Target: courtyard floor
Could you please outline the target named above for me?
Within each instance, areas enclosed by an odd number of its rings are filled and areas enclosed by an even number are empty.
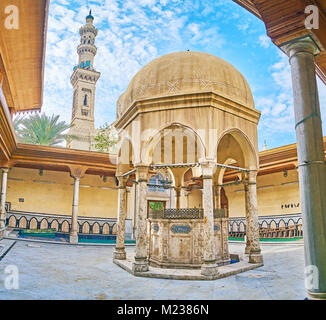
[[[226,278],[211,281],[187,280],[171,280],[135,277],[123,270],[112,262],[114,246],[77,246],[25,241],[17,241],[5,239],[0,242],[0,299],[105,299],[159,299],[163,300],[174,299],[201,299],[205,300],[226,299],[234,300],[243,299],[262,299],[289,300],[296,299],[303,300],[306,296],[304,285],[304,249],[302,244],[262,244],[262,250],[265,266]],[[11,265],[17,266],[19,273],[19,288],[9,290],[5,288],[6,268]],[[239,253],[244,251],[244,243],[230,243],[230,253]],[[131,254],[135,247],[126,247],[127,254]],[[8,249],[7,255],[2,254]]]

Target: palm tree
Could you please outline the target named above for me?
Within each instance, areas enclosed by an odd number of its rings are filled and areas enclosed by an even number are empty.
[[[14,126],[17,133],[17,137],[19,142],[29,144],[45,145],[50,146],[54,146],[73,138],[76,139],[76,137],[71,135],[65,134],[64,132],[71,127],[71,126],[64,121],[59,121],[59,115],[53,115],[50,117],[43,113],[41,115],[37,113],[28,117],[17,117],[14,121]]]

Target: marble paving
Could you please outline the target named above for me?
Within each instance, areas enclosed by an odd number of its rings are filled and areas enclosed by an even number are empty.
[[[134,276],[154,278],[168,279],[183,280],[210,280],[210,281],[223,278],[243,272],[255,269],[264,265],[262,263],[258,264],[252,264],[248,262],[248,256],[242,258],[240,262],[218,267],[219,273],[212,279],[202,275],[200,269],[185,269],[161,268],[149,266],[149,270],[146,272],[140,272],[136,273],[132,270],[132,266],[134,259],[134,255],[128,254],[126,260],[118,260],[114,259],[114,263],[119,266],[126,271],[134,275]]]
[[[244,299],[264,299],[289,300],[296,299],[303,300],[306,296],[304,285],[304,250],[303,245],[277,244],[261,244],[264,257],[264,266],[248,271],[220,279],[208,281],[204,280],[179,280],[136,277],[125,271],[113,263],[113,247],[105,246],[83,246],[63,245],[51,243],[39,243],[19,240],[12,246],[14,240],[0,240],[0,257],[5,248],[10,248],[4,257],[0,258],[0,299],[102,299],[189,299],[193,300],[200,299],[229,299],[233,300]],[[19,288],[9,290],[5,288],[6,268],[13,265],[19,270]],[[230,243],[230,252],[237,254],[244,252],[244,243]],[[132,256],[134,252],[134,247],[127,247],[127,255]]]

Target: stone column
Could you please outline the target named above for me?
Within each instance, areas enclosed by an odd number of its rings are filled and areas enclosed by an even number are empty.
[[[69,241],[70,243],[77,244],[78,242],[78,213],[79,193],[79,184],[80,180],[78,177],[74,177],[74,190],[73,197],[72,212],[71,227]]]
[[[7,185],[7,180],[9,168],[1,168],[2,172],[1,194],[0,213],[0,237],[3,237],[4,232],[5,228],[6,218],[7,217],[5,205],[6,201]]]
[[[258,213],[257,196],[256,181],[257,171],[252,170],[246,173],[244,182],[245,194],[246,223],[246,244],[245,253],[249,255],[249,263],[263,263],[263,258],[261,252],[259,240],[259,232]]]
[[[303,218],[306,270],[316,269],[312,285],[307,286],[308,293],[308,297],[312,299],[326,299],[326,243],[325,239],[326,229],[326,198],[325,194],[326,186],[326,171],[324,157],[324,150],[318,91],[315,72],[315,55],[319,53],[319,49],[308,35],[307,37],[293,40],[290,44],[285,45],[284,48],[289,57],[291,68],[294,99],[294,109],[296,125],[295,124],[297,145],[299,169],[299,180],[300,194]],[[309,277],[312,274],[307,271]]]
[[[215,208],[217,209],[221,209],[221,187],[220,185],[216,185],[215,188]]]
[[[133,272],[144,272],[148,271],[148,254],[147,221],[147,193],[148,171],[149,167],[145,166],[136,166],[136,177],[138,185],[137,214],[136,229],[137,227],[136,235],[136,239],[135,260],[132,266]]]
[[[186,199],[186,208],[189,208],[189,197],[190,191],[184,190],[184,195]]]
[[[134,207],[133,224],[132,239],[135,240],[136,238],[136,226],[137,214],[138,210],[137,209],[138,203],[137,198],[138,200],[138,184],[134,183],[133,188],[134,186]]]
[[[180,209],[180,205],[181,191],[181,186],[177,186],[176,188],[175,186],[176,203],[176,209]]]
[[[126,260],[126,255],[124,243],[125,241],[125,220],[127,212],[127,205],[126,186],[128,178],[126,177],[117,177],[119,183],[118,206],[118,217],[117,226],[116,247],[114,253],[114,259],[122,260]]]
[[[87,169],[87,167],[77,166],[70,166],[70,174],[71,176],[74,180],[74,189],[73,198],[72,211],[71,228],[70,233],[69,242],[73,244],[77,244],[78,242],[78,215],[79,193],[79,186],[80,180],[83,176],[85,173]]]
[[[215,277],[218,273],[218,268],[216,262],[216,246],[214,240],[214,220],[213,189],[213,175],[215,168],[215,163],[211,162],[205,162],[201,163],[203,183],[203,196],[202,200],[204,213],[204,249],[203,264],[201,268],[201,274],[210,277]]]

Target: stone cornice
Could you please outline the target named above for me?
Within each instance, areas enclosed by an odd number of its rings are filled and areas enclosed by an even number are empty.
[[[115,161],[117,156],[104,153],[70,149],[64,148],[59,148],[43,146],[22,144],[18,144],[17,148],[13,154],[10,162],[11,166],[27,168],[41,168],[56,171],[63,171],[70,172],[69,166],[78,166],[87,167],[86,174],[91,174],[113,176],[115,175],[116,167]]]
[[[99,78],[101,74],[100,72],[93,70],[84,69],[80,68],[76,68],[71,76],[70,80],[73,87],[78,80],[84,81],[87,83],[91,82],[91,83],[95,84]],[[85,77],[88,77],[92,79],[88,79]]]
[[[116,120],[115,125],[116,129],[123,129],[141,113],[156,112],[170,110],[191,108],[210,107],[231,113],[237,116],[253,122],[257,124],[260,117],[260,111],[245,106],[210,91],[211,92],[199,93],[191,93],[155,98],[149,98],[142,100],[135,100],[132,104],[124,113],[121,117]]]

